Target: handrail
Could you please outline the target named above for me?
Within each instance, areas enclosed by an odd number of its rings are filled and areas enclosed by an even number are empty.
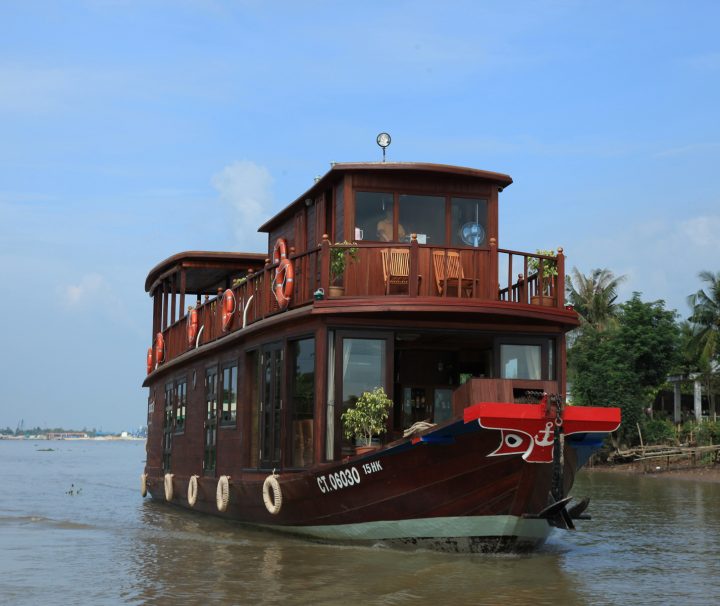
[[[413,236],[410,242],[360,242],[331,244],[326,234],[318,246],[298,254],[290,247],[288,258],[293,262],[295,271],[294,292],[287,309],[294,309],[314,303],[316,295],[318,299],[355,298],[381,298],[389,291],[390,296],[450,298],[564,308],[564,257],[561,247],[555,256],[496,248],[494,238],[488,246],[476,248],[419,244]],[[246,276],[230,288],[237,303],[227,332],[222,327],[222,290],[195,307],[202,332],[197,340],[200,346],[242,329],[244,317],[247,326],[282,312],[271,290],[277,264],[267,259],[264,267],[256,271],[249,270]],[[409,273],[407,281],[399,281],[388,290],[383,275],[380,250],[391,248],[409,250]],[[189,344],[186,337],[187,311],[178,320],[163,330],[166,346],[166,359],[170,360],[195,347],[195,343]],[[357,249],[357,260],[346,261],[342,278],[345,289],[342,295],[330,295],[330,268],[333,249]],[[439,251],[444,253],[447,273],[448,252],[459,255],[462,280],[445,281],[441,293],[432,256]]]

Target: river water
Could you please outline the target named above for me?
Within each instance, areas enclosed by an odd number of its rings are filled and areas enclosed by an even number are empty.
[[[253,529],[141,499],[138,482],[145,458],[144,442],[45,441],[0,441],[0,466],[3,484],[0,494],[0,604],[40,604],[364,604],[498,604],[509,605],[712,604],[720,602],[720,484],[699,483],[657,476],[645,477],[582,471],[572,493],[591,496],[591,521],[582,522],[575,533],[555,531],[544,550],[528,556],[461,555],[324,545]]]

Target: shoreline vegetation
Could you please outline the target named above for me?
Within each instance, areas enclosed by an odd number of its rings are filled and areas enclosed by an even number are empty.
[[[59,428],[24,427],[22,419],[14,431],[10,427],[0,428],[0,440],[145,440],[147,435],[147,427],[141,427],[135,431],[108,432],[93,428],[88,430],[85,426],[82,430]]]
[[[78,436],[55,436],[51,437],[47,434],[31,435],[22,435],[16,436],[12,435],[0,434],[0,441],[4,440],[13,441],[145,441],[146,437],[127,435]]]
[[[601,464],[583,467],[581,471],[589,473],[634,475],[641,475],[661,479],[670,479],[711,483],[720,483],[720,464],[716,463],[696,466],[685,466],[679,465],[669,468],[659,465],[649,468],[637,462],[632,463],[612,464]]]

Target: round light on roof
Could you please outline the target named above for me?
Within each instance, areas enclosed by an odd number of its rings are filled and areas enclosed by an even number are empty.
[[[391,138],[389,134],[385,132],[383,132],[378,135],[376,140],[378,144],[383,150],[389,146],[391,142]]]

